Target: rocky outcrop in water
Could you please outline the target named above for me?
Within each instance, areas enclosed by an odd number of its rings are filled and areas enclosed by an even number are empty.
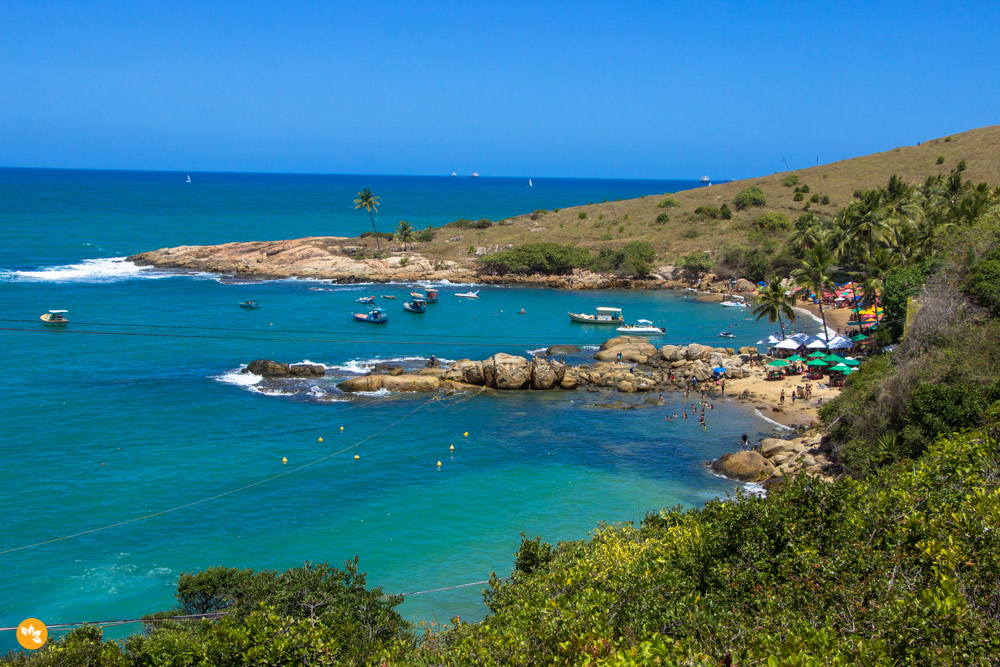
[[[240,372],[258,375],[267,378],[298,377],[315,377],[325,375],[326,368],[322,365],[302,364],[293,364],[281,363],[270,360],[261,359],[253,361]]]

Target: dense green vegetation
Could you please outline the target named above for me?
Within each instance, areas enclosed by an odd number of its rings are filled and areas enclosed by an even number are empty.
[[[644,277],[650,274],[656,251],[646,242],[630,242],[621,248],[603,249],[595,257],[590,251],[571,246],[552,243],[527,244],[516,248],[486,255],[475,260],[479,271],[497,275],[529,275],[533,274],[552,275],[566,275],[577,269],[588,269],[625,276]]]
[[[734,664],[802,665],[991,664],[1000,650],[1000,451],[997,421],[980,430],[942,439],[911,465],[886,466],[865,480],[844,479],[822,485],[801,477],[773,496],[711,501],[703,509],[651,512],[640,525],[600,526],[588,540],[548,545],[537,539],[523,541],[509,582],[494,578],[485,596],[491,614],[482,622],[416,633],[393,611],[399,600],[367,588],[353,561],[344,570],[310,565],[280,573],[215,569],[181,578],[178,611],[225,609],[230,613],[218,621],[148,625],[147,634],[119,643],[101,643],[99,629],[81,628],[30,657],[8,657],[16,665],[302,665],[365,664],[410,665],[720,665],[730,656]]]

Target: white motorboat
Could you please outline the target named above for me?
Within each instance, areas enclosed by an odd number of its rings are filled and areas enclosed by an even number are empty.
[[[479,290],[462,293],[456,293],[455,296],[457,297],[464,298],[479,299]]]
[[[738,295],[730,295],[727,300],[724,300],[720,305],[724,307],[739,308],[749,308],[750,306],[745,297]]]
[[[634,325],[627,325],[617,328],[617,331],[624,334],[647,335],[660,335],[665,334],[665,328],[657,327],[651,321],[644,319],[638,319]]]

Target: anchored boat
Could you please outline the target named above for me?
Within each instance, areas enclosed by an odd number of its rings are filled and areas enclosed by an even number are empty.
[[[69,311],[65,310],[49,310],[48,312],[40,316],[40,318],[46,326],[58,327],[62,327],[67,325],[69,321],[64,315]]]
[[[627,325],[617,328],[617,331],[625,334],[646,335],[661,335],[665,333],[665,328],[657,327],[651,321],[644,319],[638,319],[634,325]]]
[[[622,315],[622,309],[615,307],[597,307],[595,315],[585,314],[568,313],[571,321],[580,323],[608,325],[625,325]]]
[[[455,296],[457,297],[464,298],[479,299],[479,290],[475,291],[472,291],[464,293],[456,293]]]
[[[417,313],[424,313],[426,309],[425,301],[415,298],[410,302],[405,302],[403,305],[404,310],[408,312]]]
[[[373,308],[367,314],[353,313],[353,317],[356,321],[379,324],[384,324],[388,322],[388,314],[383,310],[379,308]]]
[[[745,308],[749,308],[750,306],[745,297],[738,295],[730,295],[727,300],[724,300],[720,305],[724,307]]]
[[[261,307],[257,301],[245,301],[239,303],[239,307],[246,309],[258,309]]]
[[[365,304],[369,305],[373,305],[375,297],[373,296],[367,296],[365,297],[361,297],[356,300],[357,303]]]

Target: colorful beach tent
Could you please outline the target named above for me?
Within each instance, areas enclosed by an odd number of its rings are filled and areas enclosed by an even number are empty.
[[[773,346],[777,349],[782,349],[793,350],[798,349],[802,344],[792,338],[788,338],[782,341],[781,341]]]
[[[768,366],[777,367],[787,366],[790,365],[789,362],[783,359],[775,359],[767,364]]]
[[[716,373],[724,373],[727,369],[724,367],[721,366],[713,368],[713,372]]]
[[[807,348],[812,349],[824,349],[827,347],[827,343],[821,339],[817,338],[806,345]]]

